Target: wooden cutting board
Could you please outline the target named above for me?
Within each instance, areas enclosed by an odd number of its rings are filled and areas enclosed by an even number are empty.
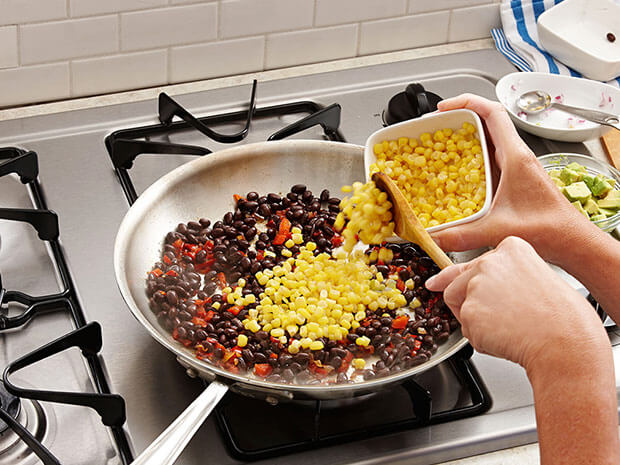
[[[611,164],[620,170],[620,130],[614,129],[613,128],[601,137],[601,142],[606,152]]]

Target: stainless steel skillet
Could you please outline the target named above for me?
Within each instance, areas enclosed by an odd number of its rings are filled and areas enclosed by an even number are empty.
[[[273,402],[296,399],[327,399],[344,398],[373,392],[429,369],[459,351],[467,342],[459,330],[453,333],[432,358],[423,364],[386,377],[350,384],[338,384],[327,386],[272,383],[232,373],[196,358],[192,349],[186,348],[174,340],[169,332],[160,326],[154,313],[150,310],[145,291],[145,278],[153,263],[159,260],[164,235],[179,223],[206,217],[212,219],[221,218],[224,213],[233,209],[233,194],[252,191],[265,192],[287,192],[293,184],[304,183],[315,193],[327,188],[338,194],[341,186],[365,178],[363,170],[363,147],[349,144],[321,141],[292,140],[276,142],[265,142],[230,148],[189,162],[158,180],[143,193],[127,213],[119,229],[114,249],[114,262],[117,281],[122,295],[134,316],[158,342],[171,351],[190,374],[202,377],[211,384],[136,460],[134,464],[172,464],[195,432],[228,390]],[[464,261],[465,257],[456,256],[455,261]]]

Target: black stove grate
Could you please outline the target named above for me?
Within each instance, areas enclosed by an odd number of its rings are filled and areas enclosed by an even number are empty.
[[[203,156],[213,152],[209,148],[193,145],[178,144],[158,139],[177,132],[193,128],[210,138],[221,143],[230,143],[239,142],[245,138],[251,129],[251,122],[256,119],[280,117],[285,115],[306,114],[306,116],[271,135],[268,141],[284,139],[318,125],[322,127],[326,140],[346,142],[339,130],[341,110],[340,105],[334,104],[324,107],[312,101],[302,101],[257,108],[255,106],[256,82],[254,80],[251,99],[247,110],[196,118],[165,93],[159,95],[159,124],[145,126],[115,131],[106,137],[105,144],[120,183],[130,204],[137,200],[138,194],[129,173],[137,157],[142,154],[167,154]],[[216,125],[245,122],[244,129],[236,134],[219,134],[208,127]],[[180,117],[182,121],[172,121],[174,116]]]
[[[0,149],[0,177],[15,172],[29,191],[35,209],[0,208],[0,220],[20,221],[32,224],[41,239],[47,242],[61,283],[61,293],[42,296],[31,296],[22,292],[3,289],[0,276],[0,309],[11,303],[18,303],[25,307],[22,313],[12,317],[0,313],[0,331],[13,330],[25,325],[39,314],[50,312],[66,312],[78,329],[23,357],[8,366],[4,374],[4,386],[9,393],[15,396],[76,405],[86,405],[98,411],[102,417],[103,423],[110,427],[112,435],[117,445],[120,457],[124,464],[130,464],[133,458],[126,435],[122,428],[125,418],[125,400],[111,392],[98,356],[101,343],[101,329],[97,323],[87,323],[83,310],[80,305],[75,286],[68,269],[59,238],[58,216],[48,208],[38,178],[38,158],[35,152],[10,147]],[[26,390],[12,385],[8,379],[10,373],[73,346],[80,347],[88,365],[97,393],[72,393]],[[0,419],[18,434],[46,465],[61,463],[50,452],[13,418],[12,405],[0,405]]]
[[[432,408],[432,393],[412,378],[400,385],[349,403],[332,408],[331,404],[338,401],[319,401],[297,402],[272,406],[265,402],[230,393],[216,409],[218,424],[232,455],[241,460],[252,461],[270,458],[320,447],[367,439],[410,429],[452,421],[484,413],[490,409],[492,400],[480,376],[470,360],[474,350],[468,345],[457,354],[444,363],[448,364],[467,395],[465,403],[443,411],[434,412]]]

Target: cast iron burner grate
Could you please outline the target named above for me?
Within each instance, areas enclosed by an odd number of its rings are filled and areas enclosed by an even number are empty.
[[[11,173],[17,174],[30,193],[35,209],[0,208],[0,220],[25,222],[33,226],[41,240],[46,241],[49,246],[62,289],[60,293],[41,296],[31,296],[22,292],[4,289],[0,275],[0,310],[6,309],[10,303],[17,303],[25,307],[24,311],[12,317],[0,311],[0,331],[18,330],[40,314],[52,312],[66,312],[77,329],[10,363],[5,369],[0,392],[0,429],[7,426],[15,432],[41,460],[46,465],[59,465],[58,459],[23,427],[15,419],[20,397],[31,399],[90,407],[98,412],[104,424],[110,428],[123,464],[129,464],[133,458],[126,435],[122,428],[125,418],[125,403],[121,396],[111,393],[98,355],[102,344],[101,328],[97,322],[87,323],[78,299],[76,289],[69,272],[59,239],[58,216],[48,208],[38,178],[38,158],[35,152],[10,147],[0,149],[0,178]],[[12,373],[71,347],[78,347],[86,359],[97,393],[79,393],[25,389],[12,384],[9,378]]]
[[[326,446],[367,439],[419,427],[452,421],[481,414],[489,410],[492,404],[491,398],[480,376],[470,360],[474,350],[468,345],[446,362],[466,393],[466,401],[444,411],[432,411],[432,393],[411,378],[401,385],[331,409],[329,404],[337,401],[310,401],[305,404],[296,402],[272,406],[263,401],[230,393],[216,409],[218,423],[231,453],[238,459],[250,461],[264,459]]]
[[[165,140],[168,135],[191,128],[196,129],[207,137],[221,143],[234,143],[242,141],[248,134],[253,120],[299,114],[308,115],[272,134],[267,140],[281,140],[318,125],[322,127],[326,140],[346,142],[339,130],[341,110],[340,105],[334,104],[324,107],[312,101],[302,101],[256,108],[255,99],[257,84],[256,79],[253,83],[248,110],[196,118],[168,95],[164,93],[159,94],[159,124],[120,130],[114,132],[105,138],[105,144],[118,178],[130,204],[134,203],[138,196],[129,172],[138,156],[142,154],[181,155],[191,155],[202,156],[213,152],[209,149],[201,146],[172,143]],[[245,127],[235,134],[221,134],[213,130],[209,126],[233,123],[245,122]],[[183,120],[172,122],[175,115]]]

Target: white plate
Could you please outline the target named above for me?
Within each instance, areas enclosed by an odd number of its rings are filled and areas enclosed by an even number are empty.
[[[616,4],[611,0],[564,0],[563,2],[544,12],[538,19],[537,25],[539,38],[544,48],[565,64],[575,69],[588,78],[603,81],[608,81],[620,76],[620,4]],[[606,37],[608,33],[613,33],[617,39],[611,43]]]
[[[367,140],[365,146],[364,160],[366,179],[370,180],[369,171],[371,164],[375,163],[377,159],[373,149],[374,145],[385,140],[393,140],[403,137],[419,139],[420,135],[427,132],[432,133],[440,129],[450,128],[454,130],[462,128],[463,123],[467,122],[475,126],[477,130],[476,136],[480,141],[484,162],[486,185],[486,194],[484,206],[477,212],[462,219],[426,228],[429,233],[473,221],[483,216],[489,210],[492,200],[492,188],[490,162],[485,135],[481,120],[475,112],[465,109],[458,109],[450,111],[430,113],[418,118],[399,123],[377,130]]]
[[[612,113],[617,115],[620,111],[620,89],[600,82],[586,79],[536,72],[516,72],[505,76],[496,84],[496,94],[498,99],[505,107],[516,126],[530,133],[545,138],[568,142],[580,142],[599,137],[607,131],[610,127],[600,125],[562,111],[552,108],[537,115],[526,115],[517,108],[516,101],[521,94],[534,90],[541,90],[550,94],[552,100],[569,105]]]

